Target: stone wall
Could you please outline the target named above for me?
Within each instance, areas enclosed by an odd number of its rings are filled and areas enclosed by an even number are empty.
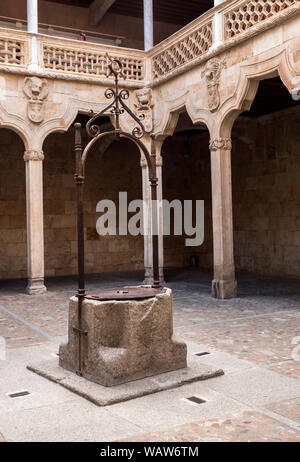
[[[57,3],[41,0],[39,2],[39,23],[54,25],[72,29],[93,31],[111,36],[119,36],[123,37],[122,46],[140,49],[144,49],[144,37],[143,20],[139,18],[107,13],[102,20],[98,27],[89,26],[89,9],[68,4]],[[27,15],[26,8],[26,0],[1,0],[0,5],[0,16],[9,17],[26,20]],[[155,33],[155,43],[159,43],[163,40],[171,35],[181,28],[181,26],[163,22],[155,21],[154,29]]]
[[[298,127],[300,122],[300,112],[297,107],[258,118],[246,118],[241,116],[234,125],[232,160],[234,235],[236,269],[267,275],[300,276],[300,138]],[[87,166],[87,179],[85,194],[86,226],[86,272],[117,271],[143,269],[143,237],[123,236],[99,237],[96,232],[96,222],[99,215],[96,211],[96,203],[103,198],[118,201],[118,191],[128,191],[128,201],[142,197],[142,183],[138,152],[133,145],[124,142],[111,144],[104,154],[92,153]],[[67,133],[49,135],[44,144],[44,204],[45,226],[45,266],[47,275],[64,275],[76,273],[76,214],[73,146],[74,134],[72,129]],[[189,144],[184,134],[168,138],[163,145],[163,191],[165,199],[203,199],[205,203],[205,241],[201,247],[186,247],[184,242],[185,236],[164,237],[165,267],[188,267],[190,255],[199,255],[199,267],[212,267],[212,234],[210,166],[207,133],[190,136]],[[24,146],[20,138],[13,131],[1,128],[0,136],[0,278],[15,278],[26,277],[26,216],[25,165],[23,159]]]
[[[128,203],[132,200],[142,198],[142,181],[140,163],[140,156],[137,149],[131,142],[123,141],[112,143],[104,153],[100,153],[99,149],[92,151],[86,165],[85,204],[85,241],[86,273],[94,273],[105,271],[118,271],[143,269],[144,265],[143,244],[143,236],[99,236],[96,231],[96,221],[101,214],[96,212],[96,204],[103,199],[113,200],[118,206],[118,193],[128,191]],[[72,128],[67,134],[60,134],[56,133],[49,136],[44,143],[45,160],[44,165],[45,264],[46,275],[58,275],[75,274],[77,270],[76,217],[76,194],[73,176],[74,168],[74,134]],[[117,219],[117,234],[119,229]]]
[[[16,133],[7,129],[1,128],[0,131],[0,278],[6,279],[26,277],[27,273],[26,228],[26,201],[25,178],[25,164],[23,159],[24,151],[24,146],[22,141]]]
[[[236,269],[249,271],[265,275],[273,275],[300,276],[300,135],[299,131],[300,117],[300,108],[297,107],[254,119],[240,117],[234,126],[233,135],[232,167],[233,171],[233,210],[235,257]]]
[[[165,267],[187,267],[190,263],[190,257],[194,255],[198,256],[199,267],[208,268],[212,267],[212,223],[211,200],[211,181],[209,145],[209,136],[207,131],[201,134],[195,134],[191,131],[183,135],[179,133],[167,139],[164,144],[162,149],[163,163],[163,197],[171,201],[175,199],[183,200],[193,200],[193,205],[198,200],[204,200],[205,214],[204,221],[205,228],[204,241],[201,246],[189,247],[185,246],[185,239],[189,236],[175,236],[173,235],[164,237],[164,263]],[[195,217],[195,208],[193,212]]]

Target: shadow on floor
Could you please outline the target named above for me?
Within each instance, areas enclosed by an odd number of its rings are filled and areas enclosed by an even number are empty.
[[[268,296],[277,297],[298,295],[300,299],[300,280],[290,278],[266,277],[248,273],[237,273],[238,289],[238,298],[262,296]],[[188,288],[209,296],[213,274],[210,270],[198,268],[169,268],[165,270],[165,281],[172,289],[181,288]],[[86,276],[86,283],[87,289],[94,289],[98,287],[119,287],[123,285],[137,285],[142,284],[143,278],[143,271],[133,271],[131,272],[91,274]],[[45,283],[49,292],[53,291],[64,290],[76,291],[77,285],[77,276],[64,276],[47,278]],[[0,296],[8,295],[25,294],[27,281],[23,279],[17,280],[0,280]]]

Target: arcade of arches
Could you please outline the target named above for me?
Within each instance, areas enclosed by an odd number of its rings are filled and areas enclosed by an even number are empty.
[[[120,88],[127,88],[129,95],[128,104],[133,112],[145,122],[146,132],[143,141],[155,158],[158,183],[158,199],[204,201],[204,241],[199,247],[185,247],[185,236],[163,236],[163,215],[160,207],[158,212],[160,277],[164,280],[164,268],[188,268],[192,257],[197,257],[199,267],[212,272],[212,295],[219,298],[235,298],[237,288],[235,271],[244,271],[259,275],[300,278],[300,139],[298,127],[300,120],[300,33],[298,15],[278,14],[270,29],[258,26],[231,40],[215,44],[200,55],[178,65],[169,57],[172,46],[180,48],[183,35],[192,36],[197,21],[147,52],[131,49],[111,48],[111,53],[126,64],[126,78],[120,76]],[[81,119],[85,125],[90,109],[97,113],[107,108],[106,88],[113,85],[112,80],[94,57],[79,71],[74,70],[69,61],[70,49],[66,50],[64,66],[50,56],[49,48],[57,57],[66,44],[63,38],[57,38],[56,46],[47,45],[47,37],[38,37],[50,60],[45,68],[45,56],[39,56],[39,70],[33,70],[28,66],[29,40],[25,32],[18,32],[20,39],[14,49],[19,58],[14,60],[9,51],[3,57],[7,62],[0,77],[0,280],[27,278],[29,295],[46,291],[44,277],[76,274],[76,224],[74,172],[74,121]],[[149,173],[145,160],[134,144],[110,139],[97,147],[87,164],[87,181],[85,187],[85,213],[86,273],[138,270],[145,272],[145,282],[151,282],[151,211]],[[127,192],[129,201],[144,198],[144,219],[146,236],[99,236],[96,231],[97,218],[96,205],[101,199],[111,199],[118,205],[119,192]],[[80,44],[70,41],[76,48],[78,56],[87,56],[89,43]],[[125,115],[121,123],[122,130],[132,133],[135,124]],[[107,114],[103,124],[113,123],[113,115]],[[6,30],[4,42],[8,44],[10,37]]]
[[[300,277],[300,139],[298,129],[300,122],[300,107],[290,107],[275,112],[255,117],[250,113],[239,117],[233,128],[232,171],[233,199],[234,252],[236,269],[264,275]],[[100,238],[96,231],[96,203],[102,199],[113,199],[118,206],[118,192],[127,191],[129,201],[142,198],[142,180],[139,155],[135,147],[125,141],[119,143],[113,142],[99,156],[96,151],[88,163],[86,193],[86,272],[117,271],[143,269],[143,236],[106,236]],[[163,169],[163,198],[170,200],[205,200],[205,240],[200,247],[185,247],[184,236],[164,236],[164,267],[189,267],[191,255],[197,255],[199,267],[213,268],[213,253],[209,135],[205,127],[193,126],[191,120],[189,125],[180,122],[173,136],[166,139],[162,147]],[[45,256],[45,276],[74,274],[77,270],[76,261],[76,212],[74,179],[73,127],[65,133],[54,133],[48,136],[43,147],[45,157],[43,175]],[[2,279],[25,278],[27,273],[26,264],[26,205],[25,170],[23,158],[24,144],[14,131],[2,128],[1,132],[0,171],[0,221],[1,251],[0,274]]]

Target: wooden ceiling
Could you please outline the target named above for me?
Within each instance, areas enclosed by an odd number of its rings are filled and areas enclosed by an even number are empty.
[[[154,18],[157,21],[172,23],[177,24],[182,26],[190,22],[214,6],[213,0],[153,0]],[[110,13],[143,18],[143,0],[116,0],[115,2],[109,10]],[[94,0],[49,0],[56,3],[61,3],[84,7],[88,8],[93,1]]]

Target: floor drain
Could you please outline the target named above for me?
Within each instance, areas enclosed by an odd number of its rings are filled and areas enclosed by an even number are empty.
[[[26,391],[19,391],[21,392],[9,393],[8,396],[10,396],[12,398],[22,397],[23,396],[30,395],[30,392]]]
[[[193,397],[186,398],[187,400],[197,404],[201,404],[206,402],[207,401],[196,396],[191,396]]]
[[[199,352],[201,353],[196,353],[193,355],[200,356],[208,355],[211,353],[209,352]]]

